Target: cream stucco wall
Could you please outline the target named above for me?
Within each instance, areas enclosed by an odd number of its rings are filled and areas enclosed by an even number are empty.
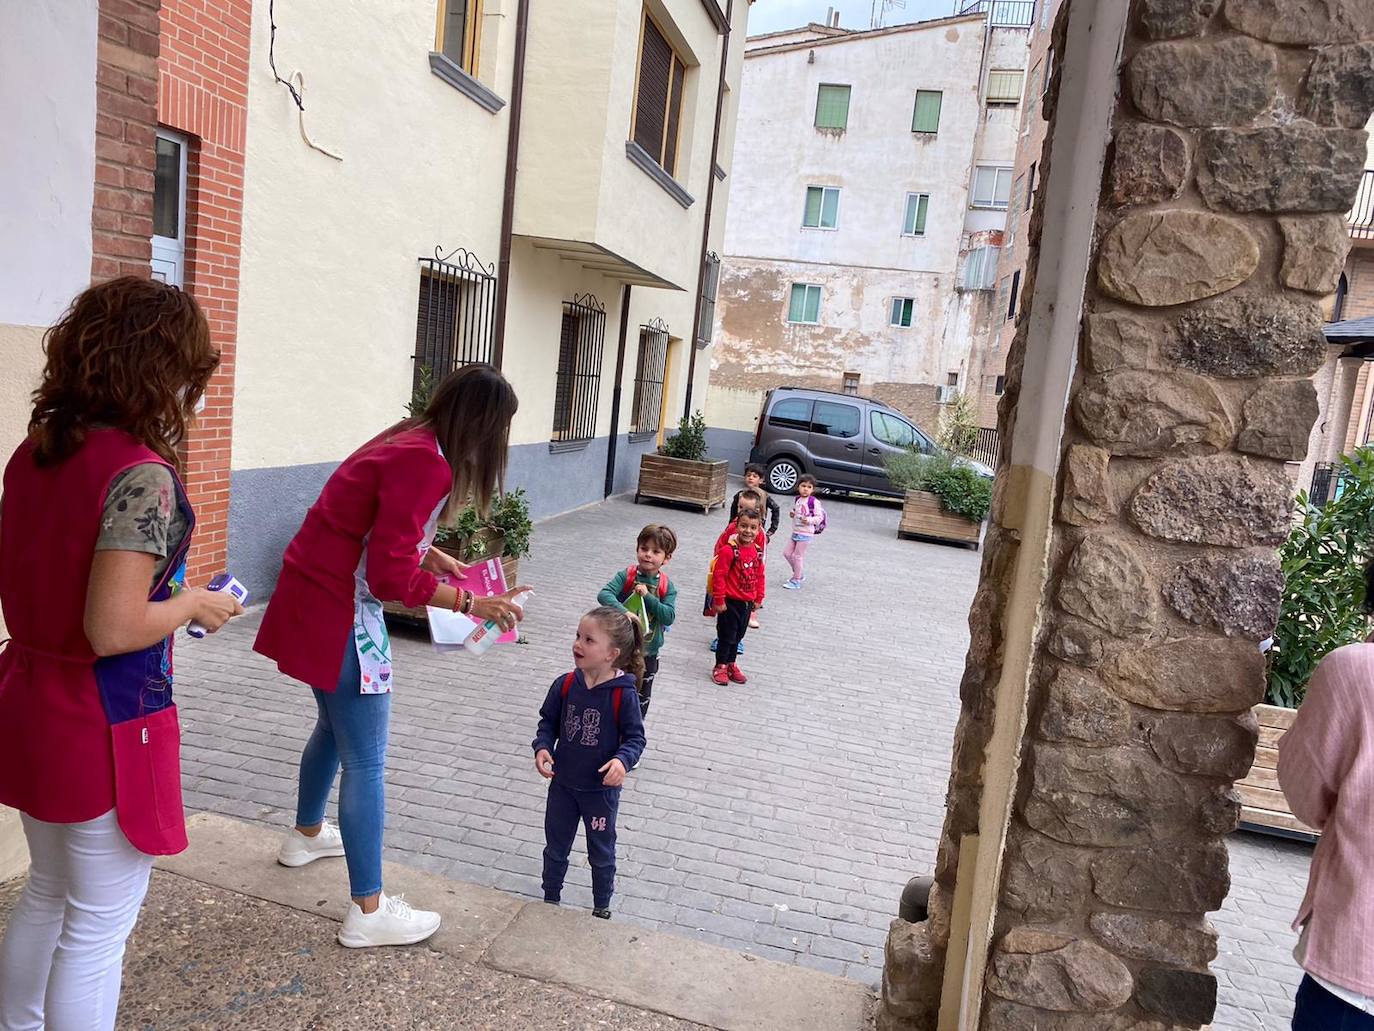
[[[421,257],[432,255],[436,246],[469,248],[491,265],[497,260],[508,107],[494,116],[430,72],[428,56],[436,41],[434,0],[304,0],[278,12],[277,65],[285,77],[299,70],[305,75],[305,126],[313,141],[343,157],[338,162],[308,147],[302,139],[299,114],[284,87],[274,83],[268,61],[269,27],[264,6],[255,10],[249,100],[233,460],[234,470],[338,461],[364,439],[400,417],[410,392]],[[515,0],[487,0],[490,83],[498,95],[509,96]],[[358,54],[364,40],[366,60],[340,60],[341,54]]]

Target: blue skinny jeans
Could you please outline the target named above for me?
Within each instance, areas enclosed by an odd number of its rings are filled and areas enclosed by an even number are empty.
[[[350,637],[336,690],[332,693],[313,690],[318,710],[317,722],[302,754],[299,773],[297,825],[307,827],[318,825],[325,818],[326,806],[336,775],[342,766],[338,811],[352,898],[364,898],[382,891],[382,844],[385,820],[384,773],[389,726],[391,694],[361,694],[361,669]]]

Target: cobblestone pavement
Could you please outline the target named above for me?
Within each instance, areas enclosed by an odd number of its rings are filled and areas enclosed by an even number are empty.
[[[810,550],[806,591],[783,592],[786,564],[773,555],[762,630],[749,631],[741,664],[751,679],[745,687],[718,688],[708,681],[713,623],[700,617],[706,561],[724,517],[615,501],[542,523],[520,579],[535,586],[522,646],[500,646],[483,658],[435,653],[420,634],[396,634],[396,679],[388,777],[388,857],[453,877],[538,897],[544,791],[529,750],[542,697],[553,678],[570,667],[571,632],[603,583],[633,560],[635,531],[651,519],[674,526],[682,545],[669,569],[680,591],[678,621],[668,638],[648,724],[649,748],[622,801],[617,916],[876,984],[886,930],[906,879],[933,866],[967,636],[967,612],[977,580],[980,556],[971,551],[895,539],[896,511],[890,506],[831,502],[830,529]],[[296,762],[315,712],[306,692],[249,650],[258,617],[251,615],[205,643],[183,642],[178,651],[179,696],[184,724],[188,806],[283,826],[293,819]],[[1220,1028],[1281,1028],[1296,977],[1286,923],[1300,895],[1309,852],[1303,846],[1239,837],[1232,842],[1234,891],[1216,922],[1222,931]],[[590,905],[589,870],[578,842],[564,904]]]

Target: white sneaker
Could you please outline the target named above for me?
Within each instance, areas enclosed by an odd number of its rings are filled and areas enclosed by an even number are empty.
[[[393,897],[381,894],[377,911],[365,915],[356,902],[352,903],[338,935],[339,944],[349,948],[360,948],[414,944],[426,940],[439,929],[441,918],[438,913],[413,909],[401,896]]]
[[[313,837],[306,836],[293,827],[285,833],[277,857],[277,862],[282,865],[293,868],[304,866],[318,859],[344,856],[345,852],[339,830],[326,820],[322,824],[319,833]]]

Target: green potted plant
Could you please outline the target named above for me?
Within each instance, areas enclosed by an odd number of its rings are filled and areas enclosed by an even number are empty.
[[[978,546],[983,522],[991,506],[992,483],[973,469],[943,453],[927,455],[913,451],[887,457],[885,462],[891,483],[906,491],[898,537],[915,537]]]
[[[725,503],[728,466],[726,460],[709,460],[704,417],[700,411],[682,417],[677,433],[667,439],[656,453],[642,455],[635,501],[647,498],[698,505],[706,512]]]

